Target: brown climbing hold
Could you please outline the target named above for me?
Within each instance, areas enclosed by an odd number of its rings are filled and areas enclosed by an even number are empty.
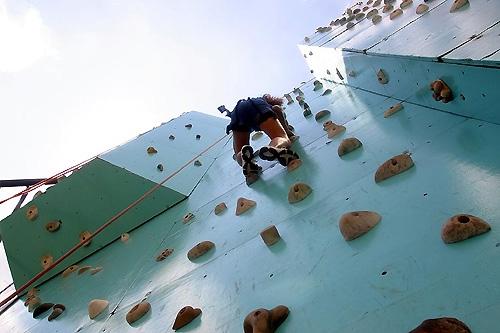
[[[103,267],[99,267],[101,266],[97,267],[96,267],[90,270],[90,274],[93,275],[94,275],[103,270]]]
[[[190,306],[184,306],[178,313],[172,327],[173,330],[177,330],[187,325],[202,313],[201,309],[198,308],[194,308]]]
[[[323,130],[326,131],[331,127],[335,126],[336,124],[334,123],[330,120],[329,120],[324,123],[323,124]]]
[[[375,8],[373,8],[373,9],[369,11],[366,15],[367,20],[368,19],[373,18],[371,17],[378,14],[378,10]]]
[[[387,84],[389,80],[388,79],[386,74],[383,69],[379,69],[376,74],[377,75],[377,79],[379,83],[383,84]]]
[[[270,310],[264,309],[262,308],[254,310],[245,317],[243,325],[244,329],[244,333],[274,333],[279,326],[284,322],[287,317],[289,313],[289,309],[285,305],[280,305]]]
[[[327,128],[327,136],[328,138],[332,138],[339,135],[345,131],[347,129],[342,125],[338,125],[333,123],[333,125]]]
[[[91,243],[91,238],[90,240],[91,233],[88,231],[84,231],[80,234],[79,239],[80,237],[80,242],[84,242],[84,245],[82,246],[86,247],[90,245]]]
[[[91,267],[93,266],[86,265],[81,267],[78,270],[78,275],[80,275],[93,268]]]
[[[153,147],[151,146],[147,148],[147,153],[150,154],[156,154],[157,152],[157,150]]]
[[[315,80],[313,83],[314,87],[313,89],[314,91],[319,90],[323,88],[323,84],[318,80]]]
[[[375,24],[377,24],[381,22],[382,18],[382,16],[380,15],[374,15],[372,19],[372,23]]]
[[[109,303],[109,301],[100,299],[94,299],[89,302],[88,306],[88,310],[89,318],[91,319],[95,319],[100,314],[108,307]]]
[[[355,15],[355,19],[358,21],[360,21],[365,18],[365,13],[359,13]]]
[[[61,315],[65,310],[65,306],[62,304],[56,304],[53,306],[53,310],[52,312],[49,316],[48,319],[48,321],[53,321],[51,320],[55,319]]]
[[[193,248],[189,250],[187,256],[190,261],[192,261],[200,257],[215,247],[214,243],[210,241],[203,241],[194,246]]]
[[[339,157],[351,152],[358,148],[362,146],[362,144],[359,139],[352,137],[354,138],[347,138],[343,140],[340,144],[338,148],[338,153]]]
[[[378,7],[380,4],[381,6],[382,0],[377,0],[373,3],[373,7]]]
[[[322,94],[322,96],[324,96],[332,93],[332,90],[330,89],[326,89]]]
[[[323,118],[331,114],[332,113],[328,110],[322,110],[317,113],[316,112],[315,119],[316,121],[320,121]]]
[[[238,216],[244,213],[253,207],[256,206],[256,202],[252,200],[241,197],[237,200],[236,211],[236,215]]]
[[[264,242],[267,246],[271,246],[278,242],[281,238],[277,229],[274,225],[272,225],[268,227],[261,231],[260,235]]]
[[[78,270],[79,266],[77,265],[74,265],[70,266],[62,272],[62,277],[65,278],[72,274],[74,272]]]
[[[156,257],[156,261],[158,262],[162,261],[172,254],[174,251],[174,249],[170,248],[168,248],[164,250]]]
[[[263,136],[263,132],[262,131],[258,131],[254,133],[251,138],[253,140],[257,140]]]
[[[41,299],[37,296],[34,296],[30,298],[29,297],[25,304],[27,307],[28,305],[28,310],[29,312],[33,312],[41,303]]]
[[[223,201],[215,206],[214,211],[215,215],[222,215],[223,212],[227,210],[227,207],[225,203]]]
[[[403,14],[403,11],[402,10],[398,8],[399,9],[397,9],[392,12],[391,12],[390,16],[390,20],[392,20],[398,17]]]
[[[29,206],[26,212],[26,218],[31,221],[34,221],[38,216],[38,210],[37,206],[33,205]]]
[[[377,170],[375,174],[375,182],[377,183],[396,175],[405,171],[412,167],[414,164],[409,154],[404,153],[393,157],[382,164]]]
[[[424,13],[429,9],[428,5],[421,3],[423,4],[419,4],[416,9],[416,14],[420,15]]]
[[[359,8],[355,8],[357,9],[354,9],[352,13],[355,15],[361,12],[361,9]]]
[[[452,217],[444,224],[441,233],[442,240],[446,243],[453,243],[462,241],[475,236],[480,235],[487,232],[491,230],[490,225],[485,221],[475,216],[466,214],[460,214]]]
[[[295,170],[301,166],[302,165],[302,161],[300,159],[297,159],[290,161],[287,166],[287,171],[290,172]]]
[[[185,127],[185,128],[190,129],[192,128],[192,124],[188,123],[190,124],[186,124]]]
[[[392,11],[394,8],[392,4],[385,4],[383,8],[382,12],[385,13]]]
[[[447,84],[443,81],[443,80],[440,79],[433,81],[430,86],[430,87],[433,92],[433,98],[437,101],[441,101],[445,103],[447,103],[452,100],[453,100],[453,95],[451,90]]]
[[[169,138],[170,140],[174,140],[175,138],[175,136],[174,135],[170,135]]]
[[[450,9],[450,13],[451,13],[455,12],[464,6],[470,3],[469,2],[468,0],[454,0],[454,1]]]
[[[123,233],[122,235],[121,233],[120,240],[125,243],[129,240],[130,236],[128,233]]]
[[[41,257],[41,265],[44,269],[50,266],[53,262],[53,257],[50,255],[45,255]]]
[[[194,166],[199,166],[197,167],[201,166],[202,166],[202,165],[201,161],[197,160],[195,161],[194,162]]]
[[[183,223],[185,224],[192,220],[194,218],[194,214],[190,212],[186,214],[183,217]]]
[[[411,4],[412,6],[413,0],[403,0],[400,5],[400,8],[403,9],[404,9],[410,6]]]
[[[54,220],[49,222],[45,225],[45,229],[50,232],[54,232],[58,230],[60,230],[59,229],[61,225],[61,221],[59,220]]]
[[[355,24],[352,22],[348,22],[346,26],[346,30],[347,28],[348,30],[354,27]]]
[[[455,318],[444,317],[442,318],[428,319],[423,321],[417,328],[413,329],[410,333],[472,333],[468,326],[459,320]]]
[[[37,318],[38,317],[47,311],[51,309],[54,305],[53,303],[44,303],[35,308],[35,309],[33,312],[33,318]]]
[[[370,211],[354,211],[342,215],[339,222],[339,228],[343,236],[346,241],[350,241],[361,236],[366,233],[379,223],[381,219],[381,217],[378,213]]]
[[[126,320],[130,325],[132,324],[143,317],[146,313],[150,311],[151,307],[150,303],[146,301],[143,301],[138,304],[137,304],[128,312],[126,316]]]
[[[293,184],[290,188],[288,195],[288,199],[289,203],[296,203],[303,200],[304,199],[312,192],[312,190],[310,186],[304,183],[300,182]]]
[[[400,103],[398,103],[392,106],[384,112],[384,118],[387,118],[391,116],[397,112],[403,109],[403,105]]]

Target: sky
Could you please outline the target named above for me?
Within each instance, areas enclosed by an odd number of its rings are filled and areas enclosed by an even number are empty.
[[[0,179],[31,178],[47,177],[122,143],[185,112],[194,110],[214,115],[220,115],[216,107],[224,103],[230,110],[239,99],[268,93],[283,95],[301,82],[312,78],[297,47],[304,37],[313,33],[317,27],[327,25],[344,11],[350,0],[253,0],[132,1],[128,0],[75,1],[55,0],[0,0]],[[0,219],[9,215],[16,203],[15,199],[0,206]],[[0,200],[21,189],[0,189]],[[0,267],[0,289],[10,279]]]

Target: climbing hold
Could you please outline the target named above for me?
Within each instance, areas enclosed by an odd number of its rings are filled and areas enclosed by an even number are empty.
[[[223,201],[215,206],[214,211],[215,215],[222,215],[222,214],[227,208],[226,204]]]
[[[163,172],[164,168],[162,164],[158,164],[157,166],[157,170],[161,172]]]
[[[358,21],[360,21],[365,18],[365,13],[359,13],[355,15],[355,19]],[[368,10],[368,7],[367,8]]]
[[[335,126],[335,122],[334,124],[331,120],[329,120],[324,123],[323,124],[323,130],[326,131],[331,127]]]
[[[378,7],[380,4],[381,6],[382,0],[377,0],[373,3],[373,7]]]
[[[336,68],[336,72],[338,77],[339,77],[340,80],[344,80],[344,78],[338,68]]]
[[[284,94],[285,99],[286,97],[287,103],[287,104],[291,104],[295,102],[294,101],[292,97],[291,98],[290,94]]]
[[[299,159],[295,159],[291,161],[287,164],[287,171],[290,172],[295,170],[301,166],[302,165],[302,161]]]
[[[338,148],[338,153],[339,157],[351,152],[358,148],[362,146],[362,144],[358,139],[353,137],[354,138],[347,138],[343,140],[340,144]]]
[[[366,7],[363,7],[362,11],[365,12],[370,8],[368,6],[364,6]]]
[[[93,275],[94,275],[103,270],[103,267],[99,267],[101,266],[97,267],[96,267],[90,270],[90,274]]]
[[[381,15],[374,15],[372,18],[372,23],[374,24],[378,24],[380,21],[381,23],[382,17]]]
[[[52,312],[49,316],[48,319],[48,321],[53,321],[51,320],[55,319],[61,315],[65,310],[65,306],[62,304],[56,304],[53,306],[53,310]]]
[[[451,90],[448,86],[443,80],[439,79],[434,81],[433,81],[430,86],[430,87],[433,92],[433,98],[437,101],[441,101],[445,103],[447,103],[452,100],[453,100],[453,95]]]
[[[441,237],[445,243],[453,243],[462,241],[475,236],[480,235],[487,232],[491,230],[490,225],[485,221],[475,216],[471,215],[464,214],[460,214],[452,217],[444,224],[441,233]]]
[[[400,103],[398,103],[392,106],[384,112],[384,118],[387,118],[391,116],[397,112],[403,109],[403,105]]]
[[[300,96],[304,96],[304,94],[300,88],[294,88],[293,93]]]
[[[354,27],[356,25],[352,22],[348,22],[346,26],[346,30],[347,28],[348,30]]]
[[[329,69],[327,69],[326,72],[327,75],[331,75],[331,71],[330,73]]]
[[[170,248],[168,248],[164,250],[156,257],[156,261],[158,262],[162,261],[172,254],[174,251],[174,249]]]
[[[195,160],[197,161],[194,161],[194,166],[199,166],[197,167],[202,166],[202,164],[199,160]]]
[[[186,124],[185,127],[185,128],[190,129],[192,128],[192,124],[188,123],[190,124]]]
[[[361,12],[361,9],[359,8],[355,8],[357,9],[354,9],[352,13],[355,15]]]
[[[261,237],[267,246],[271,246],[278,242],[281,238],[277,229],[274,225],[271,225],[260,232]]]
[[[455,318],[442,317],[444,318],[427,319],[423,321],[417,328],[413,329],[410,333],[472,333],[466,324]]]
[[[199,134],[197,134],[195,138],[198,140],[202,139],[201,138],[201,135]]]
[[[314,87],[313,89],[314,91],[319,90],[323,88],[323,84],[318,80],[315,80],[313,83]]]
[[[189,212],[183,216],[183,223],[185,224],[192,220],[195,217],[193,213]]]
[[[89,318],[92,319],[96,318],[100,314],[108,307],[109,303],[109,301],[100,299],[94,299],[89,302],[88,306],[88,310]]]
[[[464,6],[470,3],[469,2],[468,0],[454,0],[454,1],[450,9],[450,13],[451,13],[455,12]]]
[[[300,95],[296,97],[296,99],[298,102],[300,106],[303,106],[305,102],[303,96],[300,96]]]
[[[34,199],[42,195],[43,194],[45,193],[41,191],[38,191],[34,194],[33,199]]]
[[[214,243],[210,241],[203,241],[194,246],[193,248],[189,250],[187,256],[190,261],[192,261],[200,257],[215,247]]]
[[[289,313],[289,309],[286,306],[280,305],[270,310],[264,309],[262,308],[254,310],[245,317],[243,325],[244,327],[244,333],[274,333],[279,326],[284,322],[287,317]]]
[[[332,123],[332,125],[327,128],[327,137],[331,139],[332,138],[339,135],[345,131],[346,129],[343,125],[339,125]]]
[[[61,225],[61,221],[59,220],[54,220],[50,222],[49,222],[45,225],[45,229],[50,232],[54,232],[58,230],[60,230],[59,229]]]
[[[304,40],[307,44],[310,40],[310,38],[306,36],[305,38],[304,36]]]
[[[339,228],[345,240],[349,241],[359,237],[366,233],[379,223],[381,219],[381,217],[378,213],[369,211],[354,211],[342,215],[339,222]]]
[[[378,14],[378,10],[375,8],[373,8],[373,9],[369,11],[366,15],[366,18],[369,19],[373,16]]]
[[[120,240],[125,243],[129,240],[130,237],[128,233],[124,233],[120,235]]]
[[[134,306],[127,314],[126,316],[126,320],[130,325],[132,324],[143,317],[146,313],[150,311],[151,307],[150,303],[146,301],[142,301]]]
[[[385,13],[392,11],[394,8],[392,4],[385,4],[383,8],[382,12]]]
[[[412,6],[413,0],[403,0],[400,5],[400,8],[403,9],[404,9],[410,6],[411,4]]]
[[[81,267],[78,270],[78,275],[80,275],[93,268],[91,267],[93,266],[86,265]]]
[[[371,5],[373,2],[373,0],[368,0],[367,3],[367,5]]]
[[[321,121],[321,119],[331,114],[332,113],[328,110],[322,110],[317,113],[316,112],[315,119],[317,121]]]
[[[402,10],[398,8],[399,9],[397,9],[392,12],[391,12],[390,16],[390,20],[392,20],[398,17],[403,14],[403,11]]]
[[[309,106],[305,107],[303,112],[303,116],[307,118],[308,117],[312,115],[312,113],[309,107],[307,107]]]
[[[379,69],[376,74],[379,83],[384,84],[388,83],[388,79],[385,72],[381,69]]]
[[[31,288],[27,293],[27,297],[29,297],[27,298],[37,296],[40,290],[38,289],[40,288],[33,287],[35,288]]]
[[[377,170],[375,174],[375,182],[377,183],[396,175],[405,171],[412,167],[414,164],[409,154],[404,153],[393,157],[382,164]]]
[[[157,152],[157,150],[153,147],[151,146],[147,148],[147,153],[150,154],[156,154]]]
[[[178,313],[172,327],[173,330],[177,330],[187,325],[188,324],[202,313],[201,309],[197,308],[194,308],[190,306],[184,306]]]
[[[38,317],[47,311],[51,309],[54,305],[53,303],[44,303],[35,308],[35,309],[33,312],[33,318],[37,318]]]
[[[252,135],[251,139],[253,140],[257,140],[263,136],[263,132],[261,131],[257,131]]]
[[[428,5],[421,3],[423,4],[419,4],[416,9],[416,14],[419,14],[420,15],[427,11],[429,9]]]
[[[33,296],[33,297],[28,298],[26,302],[25,301],[25,306],[28,306],[28,310],[29,312],[33,312],[41,303],[41,299],[37,296]]]
[[[70,266],[62,272],[62,277],[65,278],[72,274],[74,272],[78,270],[79,266],[77,265],[74,265]]]
[[[235,214],[238,216],[244,213],[253,207],[256,206],[256,202],[252,200],[241,197],[237,200],[236,210]]]
[[[53,257],[50,255],[45,255],[41,257],[41,265],[43,268],[44,269],[50,266],[53,262]]]
[[[29,206],[26,212],[26,218],[31,221],[34,221],[38,216],[38,210],[37,206],[33,205]]]
[[[290,188],[288,195],[288,199],[289,203],[295,203],[301,201],[307,197],[312,191],[311,187],[308,185],[304,183],[300,182],[293,184]]]
[[[324,96],[332,93],[332,90],[330,89],[326,89],[322,94],[322,96]]]
[[[91,233],[88,231],[84,231],[80,234],[79,239],[80,237],[80,242],[84,242],[84,245],[82,246],[86,247],[90,245],[91,243],[91,238],[90,240]]]
[[[312,50],[311,52],[310,50],[309,55],[312,56],[313,54]]]
[[[170,140],[174,140],[175,138],[175,136],[174,135],[170,135],[169,138]]]

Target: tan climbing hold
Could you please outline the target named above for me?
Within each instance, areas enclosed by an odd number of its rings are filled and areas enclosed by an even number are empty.
[[[302,165],[302,161],[300,159],[297,159],[290,161],[287,166],[287,171],[290,172],[295,170],[301,166]]]
[[[377,14],[378,15],[374,15],[372,18],[372,22],[373,24],[377,24],[381,22],[382,18],[382,16]]]
[[[38,210],[37,206],[33,205],[32,205],[28,207],[26,213],[26,218],[31,221],[34,221],[38,216]]]
[[[170,248],[168,248],[164,250],[156,257],[156,261],[159,262],[164,260],[174,252],[174,249]]]
[[[390,4],[385,4],[382,11],[384,13],[390,12],[394,9],[393,5],[389,3]]]
[[[365,18],[365,13],[359,13],[355,15],[355,19],[358,21],[360,21]]]
[[[336,126],[336,124],[332,122],[334,121],[329,120],[323,123],[323,130],[326,131],[331,127]]]
[[[153,147],[151,146],[147,148],[147,153],[150,154],[156,154],[157,152],[157,150]]]
[[[458,10],[464,6],[470,3],[469,2],[468,0],[454,0],[454,1],[450,9],[450,13],[452,13]]]
[[[383,84],[387,84],[389,80],[388,79],[386,74],[383,69],[379,69],[376,74],[377,75],[377,79],[379,83]]]
[[[214,211],[215,215],[222,215],[223,212],[227,210],[227,206],[223,201],[215,206]]]
[[[90,270],[90,274],[93,275],[94,275],[103,270],[103,267],[97,266],[99,267],[96,267]]]
[[[29,298],[25,304],[28,308],[29,313],[30,312],[33,312],[41,303],[41,299],[37,296],[36,296]]]
[[[177,330],[187,325],[191,322],[202,313],[201,309],[197,308],[194,308],[190,306],[184,306],[178,313],[172,327],[173,330]]]
[[[193,213],[189,212],[183,216],[183,223],[185,224],[192,220],[195,217]]]
[[[237,201],[236,210],[236,215],[238,216],[244,213],[255,206],[256,206],[256,202],[252,200],[240,197]]]
[[[45,229],[50,232],[55,232],[59,229],[61,225],[61,221],[59,220],[54,220],[49,222],[45,225]]]
[[[411,4],[412,6],[413,0],[403,0],[400,5],[400,8],[403,9],[404,9],[410,6]]]
[[[315,80],[313,83],[314,87],[313,89],[314,91],[319,90],[321,90],[323,88],[323,84],[318,80]]]
[[[128,312],[126,316],[126,320],[130,325],[132,324],[143,317],[146,313],[150,311],[151,307],[150,303],[146,301],[143,301],[138,304],[137,304]]]
[[[384,112],[384,118],[387,118],[391,116],[399,111],[403,109],[403,105],[400,103],[398,103],[392,106]]]
[[[381,219],[381,217],[378,213],[370,211],[354,211],[342,215],[339,222],[339,228],[345,240],[349,241],[359,237],[366,233],[379,223]]]
[[[346,26],[346,29],[350,30],[350,29],[354,27],[356,25],[352,22],[348,22]]]
[[[267,246],[271,246],[278,242],[281,238],[279,233],[277,229],[274,225],[271,225],[260,232],[261,237]]]
[[[263,135],[263,132],[262,131],[258,131],[254,133],[251,138],[252,140],[256,140],[260,139]]]
[[[320,121],[323,118],[331,114],[332,113],[328,110],[323,110],[319,111],[319,112],[315,114],[315,119],[316,121]]]
[[[87,265],[83,266],[78,269],[78,275],[80,275],[93,268],[91,267],[93,266]]]
[[[73,265],[71,266],[70,266],[62,272],[62,277],[65,278],[67,277],[79,269],[79,266],[77,265]]]
[[[79,235],[80,241],[80,242],[84,242],[84,245],[82,246],[86,247],[90,245],[91,243],[91,238],[90,240],[91,233],[88,231],[84,231]]]
[[[366,15],[367,20],[368,19],[373,18],[371,17],[378,14],[378,10],[375,8],[371,9]]]
[[[322,94],[322,96],[324,96],[332,93],[332,90],[330,89],[326,89]]]
[[[201,161],[197,160],[195,161],[194,162],[194,166],[199,166],[197,167],[201,166],[202,166],[202,165]]]
[[[53,257],[50,255],[46,255],[42,256],[40,261],[41,265],[43,268],[44,269],[50,266],[53,262]]]
[[[444,317],[442,318],[428,319],[423,321],[417,328],[413,329],[410,333],[472,333],[468,326],[466,324],[455,318]]]
[[[122,235],[121,233],[120,240],[125,243],[128,242],[128,241],[130,237],[131,236],[127,233],[123,233]]]
[[[485,221],[475,216],[466,214],[460,214],[452,217],[444,224],[442,229],[441,236],[445,243],[453,243],[462,241],[475,236],[480,235],[487,232],[491,230],[490,225]]]
[[[311,194],[312,190],[310,186],[304,183],[300,182],[293,184],[290,188],[288,195],[288,199],[289,203],[296,203],[303,200],[304,199],[310,194]]]
[[[391,12],[390,16],[390,20],[393,20],[398,17],[402,15],[403,13],[402,9],[398,9],[400,8],[397,9],[392,12]]]
[[[215,247],[214,243],[210,241],[203,241],[194,246],[188,253],[187,256],[190,261],[192,261],[200,257]]]
[[[340,144],[338,148],[338,153],[339,157],[340,157],[355,150],[362,146],[362,145],[361,141],[356,138],[352,137],[354,138],[347,138],[343,140]]]
[[[433,92],[433,98],[437,101],[442,101],[443,103],[447,103],[452,100],[453,100],[453,95],[451,90],[447,84],[443,81],[443,80],[440,79],[433,81],[430,86],[430,87]]]
[[[88,307],[88,311],[89,317],[90,319],[94,319],[102,313],[108,307],[109,303],[109,301],[100,299],[94,299],[89,302]]]
[[[429,9],[428,5],[421,3],[423,4],[419,4],[416,9],[416,14],[420,15],[424,13]]]
[[[344,132],[345,132],[346,128],[342,125],[338,125],[333,123],[333,125],[327,128],[327,136],[328,138],[332,138],[337,136]]]
[[[393,157],[382,164],[377,170],[375,174],[375,182],[380,182],[391,177],[403,172],[411,168],[414,164],[409,154],[404,153]]]
[[[48,321],[51,321],[55,319],[61,315],[65,310],[65,306],[62,304],[56,304],[53,306],[53,310],[51,313],[48,318]]]
[[[264,309],[262,308],[254,310],[245,317],[243,325],[244,329],[244,333],[274,333],[278,328],[286,319],[289,313],[289,309],[285,305],[280,305],[270,310]]]

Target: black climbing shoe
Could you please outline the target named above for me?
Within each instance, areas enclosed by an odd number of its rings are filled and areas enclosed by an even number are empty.
[[[264,160],[272,161],[277,159],[280,164],[286,167],[292,160],[299,159],[299,156],[289,148],[279,148],[268,146],[269,147],[264,147],[260,149],[259,157]]]
[[[276,148],[274,147],[266,146],[268,147],[264,147],[260,148],[259,153],[259,157],[263,160],[271,161],[276,160],[278,156],[278,152]]]
[[[281,165],[286,166],[288,166],[289,163],[294,160],[299,159],[299,158],[298,154],[287,148],[283,148],[285,149],[281,149],[278,154],[278,161]]]
[[[242,170],[243,168],[243,174],[246,176],[252,175],[257,175],[261,173],[262,169],[262,167],[258,165],[254,162],[253,161],[247,162],[248,161],[243,161]]]
[[[241,152],[242,160],[246,162],[252,162],[253,157],[254,153],[253,149],[250,145],[246,145],[242,147]]]

